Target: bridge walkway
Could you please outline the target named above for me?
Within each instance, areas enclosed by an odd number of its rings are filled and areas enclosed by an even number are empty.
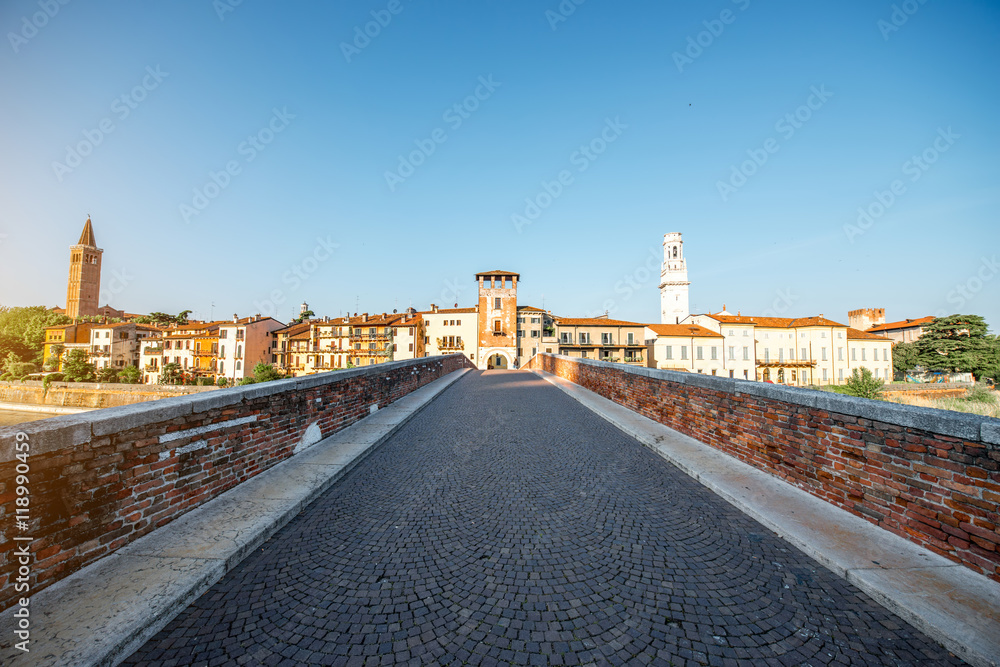
[[[959,660],[914,628],[550,384],[527,372],[471,372],[444,392],[329,491],[228,574],[124,663],[138,665],[378,665],[401,664],[541,665],[626,664],[682,665],[959,664]]]

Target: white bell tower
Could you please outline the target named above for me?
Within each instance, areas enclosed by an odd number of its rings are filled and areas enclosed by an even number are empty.
[[[664,259],[662,264],[660,290],[661,296],[661,324],[678,324],[689,315],[689,283],[687,279],[687,268],[683,253],[682,233],[669,233],[664,235],[663,247],[664,251]]]

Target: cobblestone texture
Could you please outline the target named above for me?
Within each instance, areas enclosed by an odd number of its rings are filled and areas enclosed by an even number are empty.
[[[960,664],[956,658],[851,586],[550,385],[527,372],[470,373],[433,402],[355,470],[230,573],[125,662],[136,665],[354,665],[427,664],[515,665]]]

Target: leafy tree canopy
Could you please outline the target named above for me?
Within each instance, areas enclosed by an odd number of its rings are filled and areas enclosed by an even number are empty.
[[[918,364],[932,371],[955,372],[971,372],[980,376],[996,367],[1000,360],[997,337],[987,335],[988,326],[981,316],[956,314],[950,316],[937,318],[925,326],[921,337],[912,344],[916,350]]]
[[[63,373],[65,381],[93,381],[95,376],[95,368],[93,364],[89,363],[87,352],[82,349],[77,348],[71,350],[68,354],[63,366]]]
[[[10,352],[21,362],[41,365],[45,333],[45,327],[72,323],[71,318],[58,314],[43,306],[17,307],[0,307],[0,358],[6,358]]]

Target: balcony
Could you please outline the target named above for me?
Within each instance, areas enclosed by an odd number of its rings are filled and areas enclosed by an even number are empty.
[[[193,352],[194,356],[199,357],[212,356],[216,356],[218,353],[217,349],[195,349]]]
[[[148,347],[143,350],[143,355],[159,355],[163,353],[164,349],[161,345],[160,347]]]
[[[459,338],[454,341],[448,341],[441,338],[437,338],[436,343],[439,350],[464,350],[464,342]]]
[[[816,360],[803,361],[789,360],[757,359],[757,366],[764,368],[814,368],[817,364]]]
[[[352,342],[384,342],[392,340],[392,333],[387,334],[353,334],[349,337]]]

